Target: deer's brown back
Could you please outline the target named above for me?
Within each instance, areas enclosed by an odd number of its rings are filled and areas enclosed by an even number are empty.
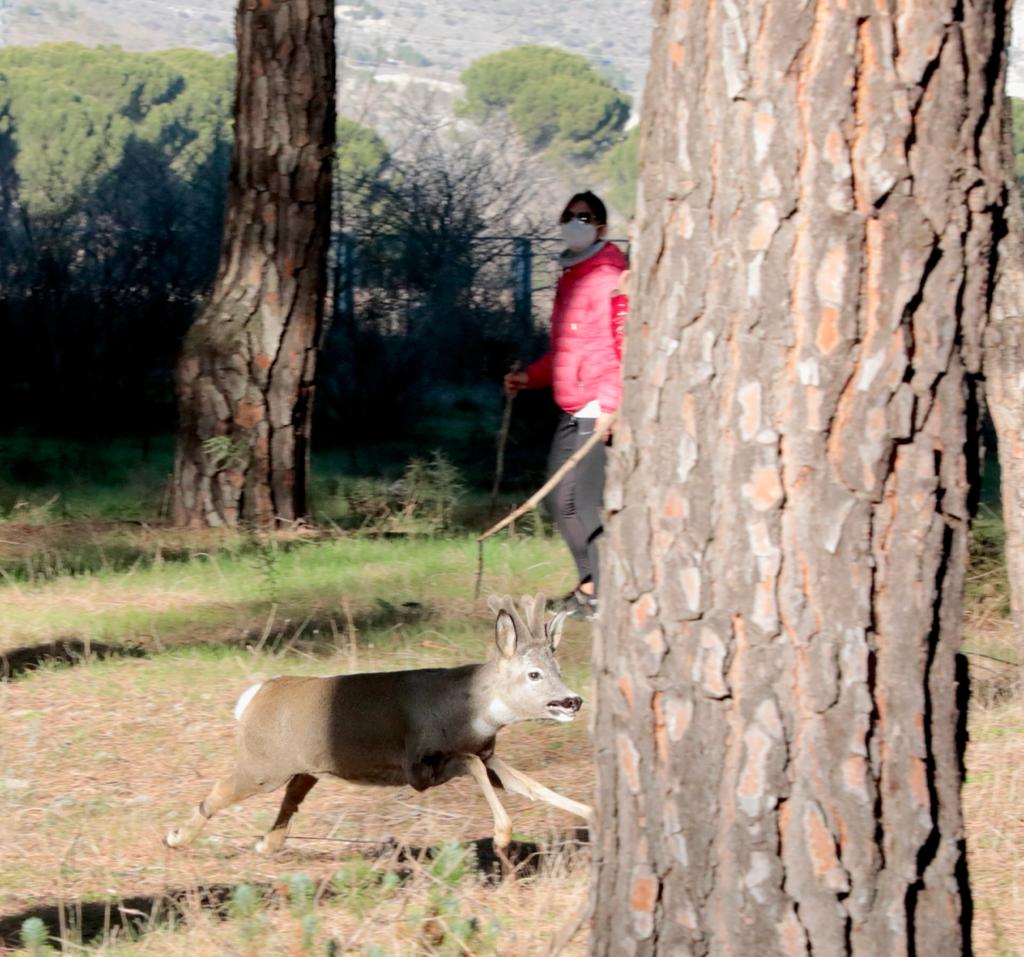
[[[321,677],[280,677],[267,682],[256,694],[243,716],[239,733],[239,761],[253,777],[269,780],[282,779],[297,773],[330,774],[363,784],[407,784],[408,754],[454,753],[475,749],[484,743],[473,738],[471,709],[472,681],[478,666],[449,669],[430,669]]]

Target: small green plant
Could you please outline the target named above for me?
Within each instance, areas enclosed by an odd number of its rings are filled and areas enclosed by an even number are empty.
[[[465,492],[464,480],[458,469],[438,450],[427,459],[413,459],[407,465],[401,478],[395,482],[365,479],[353,483],[345,492],[349,512],[363,527],[382,532],[418,532],[435,536],[452,530],[455,508]]]
[[[395,514],[401,510],[401,501],[394,484],[374,479],[359,479],[350,485],[344,494],[349,512],[359,523],[362,528],[372,528],[376,530],[385,530]]]
[[[517,531],[525,536],[538,537],[542,538],[548,535],[548,526],[544,516],[543,508],[534,508],[525,513],[521,518],[517,520]]]
[[[260,952],[256,942],[265,929],[266,920],[263,910],[263,896],[259,889],[244,883],[233,888],[228,908],[230,916],[238,921],[240,926],[239,932],[247,953],[255,955]]]
[[[32,527],[36,527],[49,524],[54,521],[56,509],[60,496],[56,494],[42,502],[35,503],[25,500],[16,501],[10,509],[4,520]]]
[[[470,875],[472,852],[453,841],[442,846],[433,857],[427,872],[430,887],[427,906],[411,910],[409,919],[417,928],[421,947],[429,953],[461,957],[493,951],[500,931],[500,922],[492,918],[484,927],[477,917],[463,914],[459,891]]]
[[[319,920],[315,912],[316,883],[307,875],[299,873],[290,875],[287,880],[289,908],[299,924],[300,932],[299,950],[303,953],[312,953],[319,924]]]
[[[218,471],[229,466],[239,466],[245,462],[245,448],[233,438],[226,435],[220,435],[206,439],[202,444],[202,448],[214,469]]]
[[[48,957],[55,952],[48,944],[49,935],[47,927],[39,917],[32,917],[25,920],[22,924],[20,934],[25,953],[29,957]]]
[[[332,883],[336,894],[344,906],[360,919],[380,903],[381,899],[393,892],[400,882],[399,876],[390,871],[382,871],[374,867],[373,863],[360,856],[344,863],[334,875]]]
[[[264,532],[252,525],[246,527],[246,549],[250,552],[252,565],[259,577],[262,591],[267,601],[273,604],[278,603],[280,598],[280,554],[277,541],[273,535]]]
[[[455,507],[465,492],[465,485],[461,473],[440,451],[435,450],[429,459],[413,459],[408,465],[403,475],[404,510],[408,517],[420,517],[432,535],[451,530]]]

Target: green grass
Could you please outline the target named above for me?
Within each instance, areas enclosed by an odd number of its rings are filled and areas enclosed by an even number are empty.
[[[310,630],[345,630],[350,611],[358,623],[385,628],[407,619],[447,613],[453,605],[472,608],[477,555],[476,541],[465,536],[451,539],[384,540],[355,537],[280,543],[271,538],[254,550],[244,537],[228,538],[219,550],[193,553],[173,564],[156,560],[132,570],[103,569],[87,575],[58,575],[30,582],[11,580],[0,591],[0,616],[5,623],[0,641],[7,645],[69,636],[109,641],[169,642],[194,634],[262,632],[273,610],[272,628],[293,633],[308,617]],[[568,556],[562,543],[548,537],[499,538],[486,544],[484,591],[518,589],[556,593],[571,581]]]
[[[21,435],[0,436],[0,518],[39,524],[73,521],[155,521],[166,515],[170,474],[173,466],[173,436],[164,435],[146,439],[118,439],[93,442]],[[502,411],[497,400],[461,408],[457,401],[441,415],[425,419],[410,436],[340,448],[314,447],[309,495],[314,519],[324,522],[347,520],[346,489],[360,480],[393,481],[400,478],[412,459],[426,459],[437,449],[456,467],[467,490],[460,516],[470,524],[479,524],[493,478],[495,434]],[[505,490],[529,491],[538,480],[545,460],[548,435],[536,435],[526,448],[519,448],[520,475],[512,467],[506,470]]]

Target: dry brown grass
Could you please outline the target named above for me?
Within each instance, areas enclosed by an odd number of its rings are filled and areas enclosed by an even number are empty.
[[[330,878],[345,858],[363,847],[393,838],[419,846],[489,836],[491,817],[471,782],[459,781],[419,796],[408,789],[369,789],[332,781],[319,784],[300,813],[285,851],[269,861],[250,850],[275,813],[279,795],[252,799],[216,818],[193,848],[172,853],[160,840],[230,762],[233,702],[250,680],[271,674],[347,670],[352,664],[344,654],[334,660],[196,649],[37,673],[0,688],[0,916],[19,913],[33,904],[188,891],[183,925],[156,928],[132,945],[112,939],[98,949],[104,954],[196,955],[299,953],[302,923],[285,901],[263,907],[253,939],[239,920],[224,921],[200,905],[201,889],[214,885],[277,885],[290,874],[304,873],[321,882]],[[964,809],[975,911],[974,952],[985,957],[1024,956],[1024,700],[1011,698],[1015,656],[998,568],[974,568],[966,624],[973,692]],[[55,605],[104,620],[122,607],[181,610],[189,640],[227,634],[213,615],[223,583],[212,564],[205,581],[138,581],[132,574],[69,579],[0,588],[0,614],[31,615]],[[469,881],[459,888],[460,910],[485,920],[497,916],[504,928],[497,952],[506,957],[542,954],[549,939],[586,897],[586,864],[582,861],[570,875],[557,871],[496,887]],[[382,650],[361,650],[356,668],[403,667],[460,662],[484,652],[487,630],[465,593],[472,579],[468,552],[448,565],[431,565],[430,589],[444,594],[435,631],[397,633]],[[431,899],[432,879],[423,872],[358,914],[340,898],[324,897],[316,911],[320,944],[332,937],[344,953],[363,954],[376,943],[389,955],[429,952],[413,915]],[[504,732],[501,744],[505,757],[564,793],[586,801],[594,777],[583,723],[572,726],[524,725]],[[566,815],[505,795],[518,834],[543,839],[576,823]],[[588,630],[576,624],[569,632],[562,660],[578,688],[589,658]],[[487,567],[492,587],[524,587],[530,573],[550,578],[550,568],[501,566],[495,549]],[[481,624],[480,644],[472,649],[445,636],[452,621]],[[266,603],[247,605],[239,594],[233,630],[251,626],[258,607],[262,624]],[[166,530],[116,530],[134,540],[155,534],[145,547],[171,547]],[[60,548],[59,531],[30,544],[28,534],[6,548]],[[380,568],[360,568],[363,591],[353,598],[370,602]],[[412,559],[404,586],[410,597],[421,598]],[[587,937],[581,930],[565,954],[584,954]],[[39,638],[54,638],[52,619],[39,623]],[[222,543],[215,536],[203,545],[213,553]]]
[[[281,854],[268,860],[250,849],[273,818],[280,795],[253,798],[215,818],[193,848],[171,852],[160,843],[163,833],[195,804],[215,777],[229,768],[234,727],[230,708],[250,680],[281,671],[329,672],[345,669],[350,662],[191,652],[153,659],[98,663],[80,668],[41,672],[0,688],[4,728],[0,769],[0,915],[16,913],[41,903],[151,894],[218,884],[271,883],[299,870],[319,880],[329,878],[345,855],[365,846],[344,841],[381,843],[391,837],[415,847],[489,836],[491,819],[483,798],[466,779],[418,796],[410,789],[373,789],[327,780],[314,790],[292,826],[295,834]],[[585,892],[585,865],[568,880],[553,876],[499,888],[469,885],[463,907],[497,915],[518,929],[502,954],[535,954]],[[583,723],[568,727],[540,724],[516,726],[503,733],[501,752],[512,764],[530,771],[561,792],[586,801],[592,786],[589,748]],[[364,926],[339,904],[324,911],[323,923],[339,941],[358,934],[365,944],[376,940],[397,954],[389,940],[411,932],[405,924],[394,929],[394,910],[413,908],[426,891],[414,882],[393,901],[384,901]],[[158,931],[145,945],[149,953],[224,953],[224,942],[235,931],[195,909],[186,932]],[[568,815],[506,795],[517,834],[544,839],[577,823]],[[436,640],[427,651],[416,645],[392,650],[385,658],[360,655],[359,669],[465,660],[466,655]],[[282,908],[268,911],[268,938],[282,943],[295,934],[296,921]],[[581,628],[567,663],[585,656]]]
[[[973,710],[970,720],[971,738],[967,755],[968,780],[963,795],[970,875],[975,909],[973,941],[977,955],[1024,955],[1024,699],[1018,698]]]

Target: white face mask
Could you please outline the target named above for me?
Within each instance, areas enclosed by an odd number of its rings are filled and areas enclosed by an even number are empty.
[[[573,252],[580,252],[594,244],[597,239],[597,227],[593,224],[584,223],[574,218],[565,223],[561,224],[561,231],[562,239],[569,250]]]

